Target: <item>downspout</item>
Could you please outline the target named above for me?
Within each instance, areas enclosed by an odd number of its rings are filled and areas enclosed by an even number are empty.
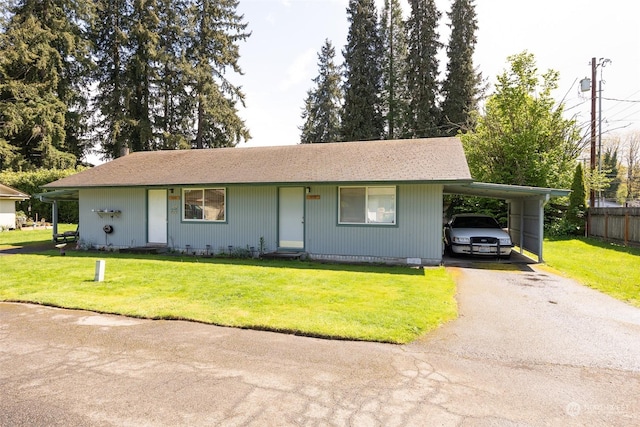
[[[44,195],[39,195],[38,198],[41,202],[48,203],[52,203],[52,240],[54,240],[54,236],[59,233],[58,232],[58,208],[57,201],[54,199],[50,200],[46,199]]]

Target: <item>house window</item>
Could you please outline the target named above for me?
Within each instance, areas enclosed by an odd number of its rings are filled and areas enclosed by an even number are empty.
[[[226,215],[225,200],[226,202],[226,190],[223,188],[206,188],[202,189],[183,189],[183,220],[192,221],[225,221]]]
[[[396,225],[396,187],[339,187],[339,224],[371,224]]]

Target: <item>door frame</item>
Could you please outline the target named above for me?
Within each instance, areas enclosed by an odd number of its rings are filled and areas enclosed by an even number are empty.
[[[168,241],[168,189],[147,189],[147,216],[146,221],[147,225],[146,230],[147,239],[147,244],[155,244],[166,245]],[[156,220],[158,224],[164,222],[164,227],[154,228],[154,236],[162,233],[163,235],[158,241],[151,241],[151,225],[156,224]],[[160,203],[153,205],[151,195],[153,193],[158,193],[159,197],[153,201],[158,203],[162,197],[163,202],[161,207]],[[158,209],[155,211],[157,218],[152,218],[152,209]],[[163,193],[164,197],[163,198],[159,193]],[[161,232],[160,229],[164,230]]]
[[[277,224],[277,246],[278,250],[293,250],[304,251],[305,247],[305,237],[306,233],[305,220],[306,214],[305,191],[305,187],[278,187],[278,208],[277,215],[278,219]],[[301,215],[299,228],[296,229],[290,228],[286,231],[291,231],[301,239],[298,240],[283,239],[283,231],[282,220],[284,220],[287,213],[282,210],[287,207],[283,205],[283,193],[287,193],[288,191],[292,202],[298,206],[295,206],[301,210],[298,212],[294,212],[293,215],[299,214]],[[299,198],[294,200],[292,198],[298,196],[293,190],[299,192]],[[296,244],[299,241],[300,245]]]

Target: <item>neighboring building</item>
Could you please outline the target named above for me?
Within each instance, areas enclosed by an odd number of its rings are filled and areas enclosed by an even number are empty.
[[[16,218],[15,201],[23,201],[30,198],[30,196],[19,191],[11,187],[1,184],[0,185],[0,228],[7,229],[14,229],[16,226]]]
[[[485,191],[481,184],[473,183],[460,140],[456,138],[308,144],[290,146],[137,152],[46,185],[53,192],[41,194],[41,199],[50,201],[79,199],[80,242],[95,247],[123,248],[158,245],[174,250],[201,253],[216,253],[235,248],[254,247],[257,251],[263,241],[265,250],[303,252],[313,259],[356,262],[382,262],[426,265],[440,263],[442,259],[443,194],[450,187],[458,191]],[[533,191],[528,187],[517,195],[512,187],[507,196],[547,201],[552,190]],[[535,215],[540,215],[539,203],[535,202]],[[536,222],[533,227],[537,234],[540,228]]]

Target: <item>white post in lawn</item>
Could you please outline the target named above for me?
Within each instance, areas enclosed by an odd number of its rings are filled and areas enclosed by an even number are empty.
[[[96,263],[95,274],[94,281],[99,282],[100,282],[104,281],[105,269],[105,260],[97,260]]]

